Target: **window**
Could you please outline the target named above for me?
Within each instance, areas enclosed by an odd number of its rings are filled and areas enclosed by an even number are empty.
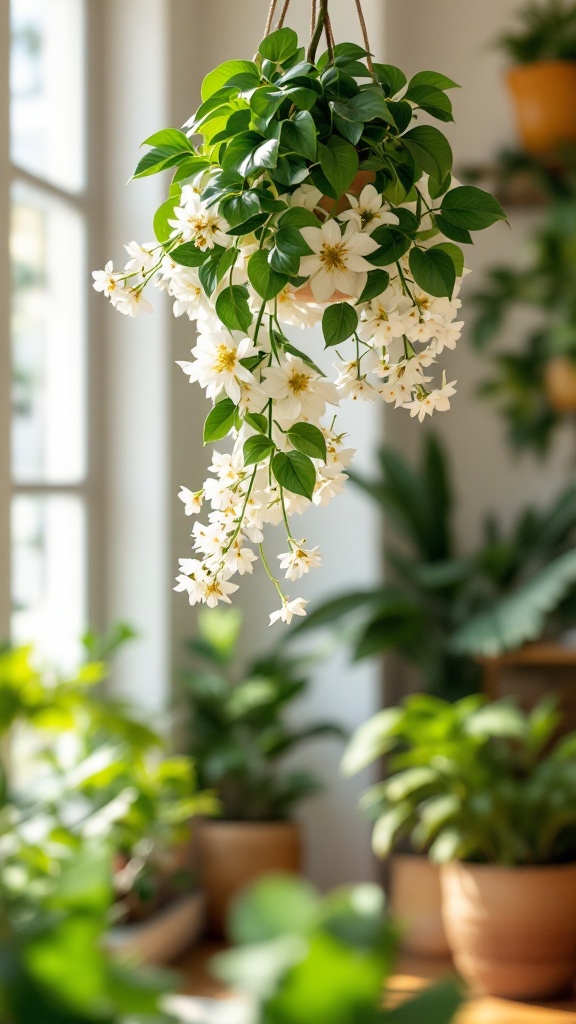
[[[10,401],[8,494],[0,494],[0,516],[9,517],[10,557],[0,580],[5,606],[10,602],[9,632],[14,642],[34,642],[43,654],[64,666],[74,661],[77,642],[89,616],[89,537],[93,528],[89,498],[93,460],[88,432],[89,417],[88,382],[87,136],[87,0],[10,0],[9,163],[6,169],[10,199],[9,261],[10,266],[9,381]]]

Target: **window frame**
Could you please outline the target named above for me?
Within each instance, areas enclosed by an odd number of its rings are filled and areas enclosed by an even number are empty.
[[[89,268],[98,265],[98,253],[101,248],[100,225],[101,204],[100,128],[102,116],[98,100],[102,27],[101,5],[82,0],[84,12],[83,71],[85,101],[84,115],[89,126],[85,139],[85,180],[81,190],[73,193],[20,167],[12,161],[10,150],[10,0],[0,6],[0,68],[5,69],[0,79],[0,144],[5,155],[0,161],[0,223],[9,225],[13,184],[17,182],[34,189],[39,194],[56,200],[82,217],[87,277],[84,334],[85,346],[85,398],[86,464],[84,477],[76,483],[40,482],[23,483],[13,480],[11,451],[11,292],[9,232],[5,229],[0,247],[0,641],[10,639],[12,614],[11,532],[11,509],[14,496],[74,495],[82,501],[85,519],[86,623],[102,628],[104,615],[103,601],[104,485],[103,460],[104,442],[104,412],[103,408],[104,352],[101,342],[101,305],[90,285]]]

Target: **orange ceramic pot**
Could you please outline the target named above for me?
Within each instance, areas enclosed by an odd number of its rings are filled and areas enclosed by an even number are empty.
[[[576,363],[566,357],[556,357],[547,363],[544,373],[544,379],[547,397],[553,409],[560,413],[567,413],[576,411]]]
[[[519,135],[526,152],[540,156],[553,155],[563,143],[576,143],[576,62],[550,60],[515,66],[507,72],[507,82],[513,98]]]
[[[474,990],[503,998],[524,999],[548,998],[570,991],[576,978],[576,864],[510,868],[454,862],[443,866],[441,873],[444,923],[457,969]]]
[[[410,854],[395,854],[390,860],[390,904],[394,917],[402,931],[402,948],[406,953],[417,956],[446,958],[451,953],[443,926],[440,869],[425,856]]]
[[[220,936],[224,934],[229,906],[237,894],[248,885],[263,875],[270,873],[300,873],[302,866],[302,844],[300,826],[293,822],[273,822],[204,820],[198,830],[199,863],[203,888],[206,896],[208,928],[211,934]]]

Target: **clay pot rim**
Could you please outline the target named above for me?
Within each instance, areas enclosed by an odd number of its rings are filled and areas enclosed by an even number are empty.
[[[520,62],[509,65],[506,70],[506,75],[514,75],[516,72],[521,74],[535,68],[556,68],[560,67],[564,68],[568,67],[576,69],[576,60],[572,60],[557,58],[548,58],[548,59]]]
[[[496,872],[511,875],[534,873],[542,874],[576,870],[576,859],[572,861],[559,863],[525,864],[513,866],[490,863],[454,860],[438,865],[441,869],[455,867],[462,868],[479,873]]]

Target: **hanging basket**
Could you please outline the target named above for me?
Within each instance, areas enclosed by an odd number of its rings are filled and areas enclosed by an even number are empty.
[[[448,410],[455,383],[434,375],[438,356],[455,346],[461,332],[458,293],[465,263],[460,244],[471,241],[471,234],[505,217],[492,195],[452,181],[452,149],[439,128],[419,121],[421,113],[445,123],[453,119],[449,91],[457,84],[438,72],[424,71],[408,79],[398,67],[373,62],[360,0],[354,0],[365,45],[333,41],[327,0],[312,3],[312,33],[306,49],[284,23],[290,0],[285,0],[274,29],[277,1],[272,0],[264,37],[253,60],[229,60],[209,74],[202,85],[202,103],[181,131],[171,128],[152,134],[134,176],[138,179],[172,167],[170,193],[154,217],[156,244],[128,246],[129,262],[118,272],[111,263],[94,274],[95,284],[120,312],[133,316],[150,307],[144,291],[153,281],[174,300],[174,314],[196,321],[199,334],[190,359],[179,362],[190,381],[199,383],[214,404],[204,426],[204,442],[222,442],[230,434],[232,451],[214,453],[210,477],[200,489],[181,488],[186,514],[204,513],[193,529],[194,550],[181,560],[176,589],[185,592],[192,604],[228,602],[239,585],[232,580],[252,571],[258,554],[278,596],[279,609],[270,615],[271,622],[305,615],[307,600],[287,595],[285,588],[321,562],[319,548],[302,540],[296,517],[312,504],[323,506],[342,490],[352,453],[336,421],[337,406],[344,400],[388,402],[423,420],[429,413]],[[265,555],[264,532],[270,525],[286,532],[286,548],[277,571]],[[319,367],[305,333],[297,338],[293,329],[320,326],[327,351]],[[317,56],[323,33],[327,50]]]

